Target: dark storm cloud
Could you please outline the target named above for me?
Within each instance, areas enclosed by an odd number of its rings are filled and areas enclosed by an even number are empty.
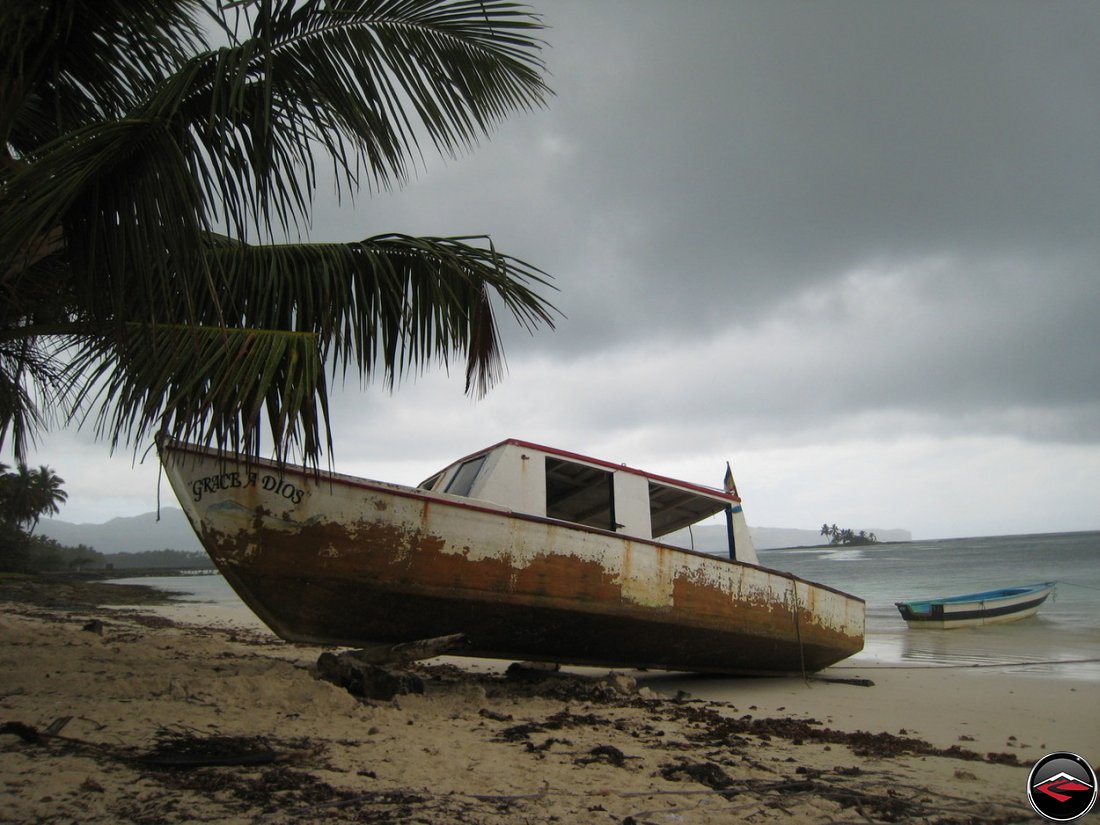
[[[403,192],[367,201],[354,215],[427,232],[488,231],[499,244],[553,272],[563,291],[558,301],[571,320],[551,346],[568,350],[612,343],[659,328],[712,329],[770,311],[800,289],[827,284],[870,262],[903,267],[929,256],[954,258],[959,284],[994,273],[992,261],[1028,272],[1030,289],[1054,290],[1096,274],[1100,197],[1100,107],[1096,106],[1100,56],[1091,39],[1100,21],[1100,7],[1090,3],[936,2],[665,2],[548,0],[535,6],[549,24],[547,57],[556,94],[547,111],[514,117],[473,155],[443,164],[429,159],[427,173]]]
[[[762,349],[742,340],[756,383],[739,406],[790,407],[809,390],[819,414],[901,408],[962,420],[972,411],[1054,406],[1065,412],[1095,406],[1100,386],[1097,267],[1100,220],[1100,53],[1090,39],[1100,23],[1100,6],[1089,3],[935,2],[580,2],[549,0],[536,6],[549,24],[547,57],[556,94],[546,111],[513,118],[472,155],[444,163],[429,161],[424,176],[396,195],[369,199],[353,214],[366,225],[426,232],[491,232],[498,246],[535,262],[555,276],[565,320],[557,333],[527,339],[503,323],[511,350],[572,357],[657,339],[691,350],[727,329],[757,330],[773,316],[790,322],[782,338]]]
[[[709,302],[712,315],[765,308],[797,286],[830,278],[870,258],[906,260],[927,255],[1030,257],[1046,271],[1052,258],[1095,246],[1100,204],[1097,169],[1100,111],[1095,104],[1100,61],[1088,35],[1100,20],[1098,7],[1066,4],[729,3],[708,4],[548,4],[546,14],[562,44],[551,51],[561,95],[559,128],[576,142],[576,163],[560,182],[589,213],[630,229],[628,252],[639,282],[637,297],[697,321],[699,304]]]

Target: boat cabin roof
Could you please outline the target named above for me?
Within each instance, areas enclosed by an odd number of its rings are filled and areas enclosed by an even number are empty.
[[[741,503],[736,494],[642,471],[631,467],[516,439],[509,439],[458,460],[419,485],[421,489],[490,502],[523,513],[557,519],[641,538],[654,539],[687,527]]]

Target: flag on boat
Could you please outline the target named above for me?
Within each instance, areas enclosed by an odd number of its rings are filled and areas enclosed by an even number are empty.
[[[724,478],[724,488],[727,492],[739,497],[730,465],[727,460],[726,466],[726,470]]]

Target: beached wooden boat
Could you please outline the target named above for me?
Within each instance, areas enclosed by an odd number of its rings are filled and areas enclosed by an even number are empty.
[[[206,550],[241,598],[279,637],[296,642],[362,647],[464,633],[471,642],[464,655],[567,663],[732,673],[797,673],[820,669],[863,649],[865,605],[859,598],[759,565],[732,477],[727,472],[726,489],[709,488],[518,440],[507,440],[451,464],[416,488],[226,456],[211,450],[169,441],[159,445],[167,477]],[[675,547],[657,539],[724,512],[732,559]]]
[[[1007,588],[943,598],[895,602],[896,606],[909,627],[944,629],[978,626],[1015,621],[1034,615],[1055,589],[1055,581]]]

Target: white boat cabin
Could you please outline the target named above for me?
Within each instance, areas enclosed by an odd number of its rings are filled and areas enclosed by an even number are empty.
[[[433,492],[490,502],[518,513],[554,519],[639,539],[654,540],[688,527],[717,514],[725,512],[731,559],[756,565],[758,561],[737,494],[651,474],[628,467],[511,438],[459,460],[420,484],[419,488]]]

